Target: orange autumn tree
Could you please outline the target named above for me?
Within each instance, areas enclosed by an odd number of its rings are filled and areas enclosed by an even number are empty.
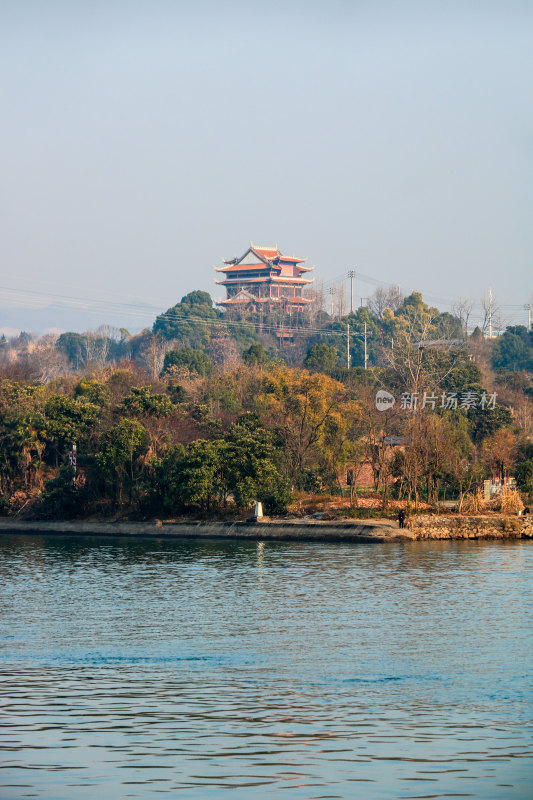
[[[516,461],[517,449],[517,441],[513,431],[506,427],[502,427],[489,436],[484,440],[482,448],[483,454],[483,461],[488,469],[494,477],[498,477],[502,480],[507,476],[514,465]]]
[[[330,479],[336,479],[338,469],[345,463],[356,436],[361,419],[361,408],[343,384],[323,374],[310,374],[307,370],[293,369],[278,365],[264,378],[263,389],[256,398],[256,407],[268,427],[274,429],[282,443],[286,462],[285,467],[287,476],[297,485],[301,484],[305,473],[310,470],[320,473]]]

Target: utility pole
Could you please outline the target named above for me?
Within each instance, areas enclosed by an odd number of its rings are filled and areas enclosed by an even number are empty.
[[[349,370],[350,366],[350,325],[348,322],[347,327],[347,367]]]
[[[493,301],[492,290],[489,286],[489,338],[492,339],[492,327],[493,307]]]
[[[364,326],[364,368],[366,371],[367,367],[367,324],[365,321]]]
[[[350,278],[351,282],[351,294],[350,313],[353,313],[354,307],[354,285],[355,271],[351,269],[348,273],[348,277]]]
[[[528,314],[528,332],[532,331],[531,315],[532,315],[533,306],[530,302],[529,304],[524,305],[524,309],[527,310]]]

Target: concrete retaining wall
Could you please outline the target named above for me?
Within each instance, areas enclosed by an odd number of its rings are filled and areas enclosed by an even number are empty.
[[[533,538],[533,517],[474,517],[425,515],[410,519],[408,528],[399,530],[396,522],[385,520],[362,520],[331,522],[295,520],[285,521],[267,520],[260,522],[193,522],[167,523],[159,521],[144,522],[30,521],[19,521],[7,518],[0,522],[0,534],[57,534],[91,536],[103,535],[110,536],[173,538],[210,538],[337,542],[353,542],[358,541],[373,542],[419,540],[507,538]]]

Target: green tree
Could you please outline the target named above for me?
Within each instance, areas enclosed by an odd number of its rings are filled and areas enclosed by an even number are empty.
[[[98,406],[82,399],[71,398],[66,395],[52,394],[46,402],[44,408],[44,420],[45,430],[44,435],[49,453],[57,465],[60,458],[65,456],[71,448],[73,443],[84,444],[91,430],[98,420],[101,410]]]
[[[450,358],[454,360],[453,367],[449,373],[443,380],[443,388],[448,392],[455,392],[459,393],[469,391],[473,391],[479,394],[482,392],[482,376],[479,367],[468,358],[468,354],[462,351],[454,351],[450,354]]]
[[[243,352],[242,356],[244,363],[250,366],[264,366],[270,363],[271,359],[261,343],[255,343]]]
[[[56,343],[56,349],[66,355],[73,366],[77,368],[85,361],[85,346],[86,338],[84,335],[74,332],[65,332],[60,335]]]
[[[533,370],[533,342],[524,326],[516,326],[507,329],[505,333],[493,342],[492,351],[492,364],[496,369],[500,368],[512,371],[529,370]]]
[[[330,374],[334,369],[337,356],[337,352],[335,348],[323,343],[319,343],[311,346],[308,351],[303,363],[305,368],[312,372],[320,372],[326,374]]]
[[[126,396],[119,407],[119,410],[124,412],[127,416],[145,416],[164,417],[169,416],[176,410],[174,405],[166,394],[151,394],[150,387],[132,387],[130,394]]]
[[[184,347],[180,349],[169,351],[165,356],[162,374],[170,373],[173,367],[184,368],[188,369],[192,373],[204,377],[212,373],[214,369],[212,361],[206,353],[201,350]]]
[[[248,506],[252,501],[259,500],[264,504],[267,513],[284,510],[289,499],[289,488],[287,480],[280,472],[277,465],[282,460],[279,445],[275,441],[273,432],[265,429],[257,415],[248,413],[239,417],[226,434],[226,467],[228,488],[233,492],[236,504],[242,507]]]
[[[343,318],[342,322],[350,325],[350,362],[352,367],[365,366],[365,338],[364,333],[366,324],[366,343],[367,365],[377,364],[378,359],[379,347],[382,336],[380,328],[381,324],[376,316],[366,307],[362,307]],[[340,358],[343,363],[345,359],[344,352],[340,352]],[[341,345],[344,346],[344,338]]]
[[[183,347],[196,348],[204,348],[210,340],[212,331],[212,323],[222,318],[221,312],[213,308],[212,299],[208,293],[201,291],[193,291],[182,298],[180,302],[157,317],[153,327],[153,333],[159,335],[168,340],[176,339]]]
[[[219,501],[225,490],[224,472],[225,454],[225,443],[219,439],[211,441],[199,439],[189,444],[183,456],[176,458],[174,453],[174,464],[167,464],[167,469],[173,468],[169,478],[169,488],[166,500],[167,507],[180,509],[185,506],[198,505],[205,511],[210,511]]]
[[[533,460],[526,460],[528,461],[523,461],[517,464],[515,472],[516,476],[517,485],[520,490],[526,493],[533,494]]]
[[[144,427],[136,420],[124,418],[102,436],[97,457],[97,462],[102,474],[115,489],[115,496],[118,504],[122,506],[124,490],[128,492],[129,501],[132,502],[135,491],[143,476],[144,462],[148,447],[148,436]]]
[[[494,409],[483,409],[479,406],[468,410],[467,415],[469,422],[470,434],[474,442],[477,444],[481,443],[484,439],[492,435],[501,428],[511,426],[513,419],[510,410],[502,405],[496,404]]]
[[[74,471],[72,467],[68,465],[63,465],[60,469],[59,474],[46,482],[41,497],[42,510],[45,515],[56,518],[72,518],[80,515],[83,510],[83,493],[79,491],[74,482]]]
[[[108,405],[110,401],[110,392],[109,388],[104,382],[97,380],[83,377],[75,388],[74,393],[74,397],[80,399],[82,398],[91,403],[102,408]]]

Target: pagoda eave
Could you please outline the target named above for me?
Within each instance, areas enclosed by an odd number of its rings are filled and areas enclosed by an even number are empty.
[[[222,281],[215,280],[215,283],[219,285],[226,285],[230,286],[240,283],[244,283],[248,284],[252,283],[257,284],[259,283],[264,284],[272,283],[274,285],[282,284],[299,285],[308,285],[314,282],[314,279],[307,279],[276,276],[277,277],[265,276],[266,277],[250,278],[245,279],[239,278],[227,278]]]

